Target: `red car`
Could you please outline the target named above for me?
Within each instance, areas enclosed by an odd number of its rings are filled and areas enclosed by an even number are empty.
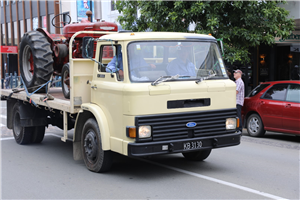
[[[245,98],[244,105],[242,111],[242,115],[244,127],[247,128],[248,134],[255,137],[263,136],[266,131],[270,131],[286,133],[300,135],[300,81],[283,81],[265,82],[259,85]]]

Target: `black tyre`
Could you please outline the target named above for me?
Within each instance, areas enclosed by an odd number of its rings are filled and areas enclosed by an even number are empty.
[[[32,142],[33,127],[21,127],[20,124],[20,114],[19,105],[20,104],[16,103],[13,109],[13,133],[15,140],[18,144],[28,144]]]
[[[34,143],[41,143],[43,141],[45,133],[45,126],[35,126],[37,127],[33,127],[32,139],[31,142]]]
[[[49,81],[53,73],[53,63],[52,52],[50,44],[45,36],[41,33],[37,31],[32,31],[25,33],[20,44],[20,51],[19,56],[20,70],[22,78],[29,92],[35,91],[39,87],[34,87],[44,84]],[[37,92],[45,92],[47,86],[42,88]]]
[[[264,136],[265,132],[263,123],[259,115],[257,114],[252,114],[247,120],[247,130],[249,135],[253,137],[260,137]]]
[[[69,68],[69,63],[67,63],[63,66],[61,76],[61,80],[62,90],[65,98],[70,99],[70,85]]]
[[[103,151],[102,147],[100,131],[97,123],[95,119],[88,119],[85,124],[83,128],[83,132],[81,140],[81,144],[83,157],[86,167],[91,171],[96,172],[103,172],[107,171],[111,168],[112,162],[112,156],[111,151]]]
[[[211,153],[211,149],[204,149],[202,150],[196,151],[194,152],[182,153],[185,158],[192,161],[202,161],[206,159],[210,154]]]

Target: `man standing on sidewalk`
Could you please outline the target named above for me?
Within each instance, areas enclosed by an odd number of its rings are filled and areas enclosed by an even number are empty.
[[[241,80],[242,75],[242,71],[238,69],[234,71],[234,75],[236,86],[236,99],[237,115],[239,118],[239,127],[237,128],[237,132],[240,133],[242,133],[242,121],[241,112],[244,101],[244,83],[242,79]]]

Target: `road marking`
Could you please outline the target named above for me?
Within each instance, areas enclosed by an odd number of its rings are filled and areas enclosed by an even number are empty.
[[[6,125],[2,124],[0,124],[0,127],[6,127]]]
[[[152,164],[179,172],[196,177],[200,178],[217,183],[221,184],[238,189],[246,191],[252,193],[269,198],[274,199],[286,200],[288,199],[284,198],[274,195],[260,191],[246,187],[236,184],[221,180],[203,175],[192,172],[178,168],[162,164],[147,160],[138,158],[138,160],[141,160]]]
[[[203,179],[231,187],[245,191],[262,196],[273,199],[278,200],[278,199],[283,200],[288,200],[288,199],[274,195],[260,191],[246,187],[236,184],[225,181],[207,176],[199,174],[185,170],[178,168],[169,166],[151,161],[139,158],[135,158],[138,160],[140,160],[155,165],[169,169],[189,175]],[[48,133],[44,135],[47,136],[52,136],[60,138],[63,137],[55,134]],[[0,138],[0,141],[14,139],[14,137],[8,137],[6,138]],[[68,139],[68,141],[72,141],[72,139]]]
[[[7,118],[6,115],[0,115],[1,118],[5,118],[6,119]]]

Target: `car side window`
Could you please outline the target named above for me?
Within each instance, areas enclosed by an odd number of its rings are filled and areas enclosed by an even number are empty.
[[[260,85],[259,85],[255,88],[249,93],[248,97],[251,97],[256,95],[262,91],[263,90],[271,84],[262,84]]]
[[[300,85],[296,84],[290,84],[288,88],[286,101],[296,102],[300,103]]]
[[[267,90],[263,96],[261,97],[264,99],[268,99],[284,101],[285,99],[286,94],[288,85],[286,84],[277,84],[273,86],[268,90]]]

